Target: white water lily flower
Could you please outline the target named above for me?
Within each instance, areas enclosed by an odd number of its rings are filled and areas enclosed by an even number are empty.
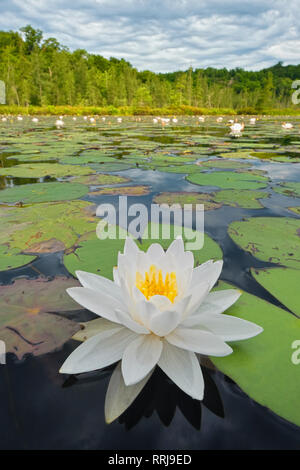
[[[121,361],[112,376],[108,390],[105,407],[107,421],[111,421],[120,415],[132,402],[148,380],[157,364],[171,380],[194,399],[203,400],[204,383],[200,365],[196,353],[211,356],[225,356],[232,353],[232,349],[226,342],[246,339],[255,336],[261,332],[262,328],[251,322],[235,317],[223,314],[242,294],[233,288],[209,293],[221,274],[223,262],[211,260],[195,268],[193,253],[185,250],[182,238],[173,241],[166,252],[158,243],[151,244],[147,252],[140,251],[132,238],[126,238],[124,253],[118,255],[118,265],[114,270],[114,281],[91,273],[76,271],[77,276],[83,287],[75,287],[67,290],[70,296],[83,307],[102,317],[90,322],[90,329],[86,329],[86,339],[66,360],[60,370],[61,373],[74,374],[96,370]]]

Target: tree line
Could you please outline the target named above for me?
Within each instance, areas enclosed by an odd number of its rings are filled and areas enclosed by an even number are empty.
[[[42,31],[27,25],[18,32],[10,31],[0,31],[0,79],[6,83],[6,103],[11,106],[96,106],[103,107],[110,106],[119,107],[134,106],[142,108],[155,108],[188,106],[202,108],[225,108],[251,110],[258,112],[271,108],[293,108],[291,97],[293,91],[291,87],[293,81],[300,78],[300,65],[283,66],[280,62],[273,66],[259,71],[247,71],[240,68],[231,69],[199,68],[169,73],[155,73],[147,70],[139,71],[126,60],[113,58],[108,59],[96,54],[91,54],[82,49],[71,51],[53,38],[44,39]]]

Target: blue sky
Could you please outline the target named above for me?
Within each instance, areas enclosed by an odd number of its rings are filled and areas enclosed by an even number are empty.
[[[0,30],[16,30],[28,24],[43,30],[45,37],[55,37],[70,49],[83,48],[92,53],[98,53],[108,58],[112,56],[128,60],[139,70],[152,70],[158,72],[165,72],[192,67],[225,67],[230,68],[241,67],[253,70],[257,70],[281,61],[285,64],[300,64],[300,15],[299,0],[251,0],[223,0],[71,0],[0,0]]]

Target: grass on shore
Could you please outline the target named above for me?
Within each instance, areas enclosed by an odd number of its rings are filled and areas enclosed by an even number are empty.
[[[79,115],[118,115],[122,116],[149,115],[170,115],[234,115],[267,115],[296,116],[300,115],[300,107],[272,109],[266,109],[260,110],[253,108],[242,108],[238,109],[226,108],[200,108],[187,105],[157,108],[129,106],[119,107],[109,106],[105,107],[87,106],[29,106],[25,107],[19,106],[0,105],[0,115]]]

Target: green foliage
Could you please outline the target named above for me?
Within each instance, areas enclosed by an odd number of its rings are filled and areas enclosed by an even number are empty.
[[[27,25],[18,32],[8,32],[0,31],[0,79],[6,83],[8,106],[28,107],[33,106],[42,107],[41,114],[66,114],[63,110],[59,111],[55,106],[64,106],[67,114],[70,106],[76,106],[76,114],[86,113],[86,106],[90,107],[88,114],[97,114],[100,107],[107,114],[158,114],[157,110],[166,114],[207,114],[208,109],[210,113],[235,114],[257,114],[276,107],[279,111],[291,105],[292,81],[300,77],[300,65],[282,67],[280,63],[272,67],[257,72],[234,69],[233,70],[208,68],[204,69],[190,69],[172,73],[158,74],[148,71],[139,72],[123,59],[110,58],[106,59],[100,55],[90,54],[84,50],[78,49],[72,52],[62,45],[54,38],[43,39],[43,31]],[[299,107],[295,106],[291,111],[299,113]]]

